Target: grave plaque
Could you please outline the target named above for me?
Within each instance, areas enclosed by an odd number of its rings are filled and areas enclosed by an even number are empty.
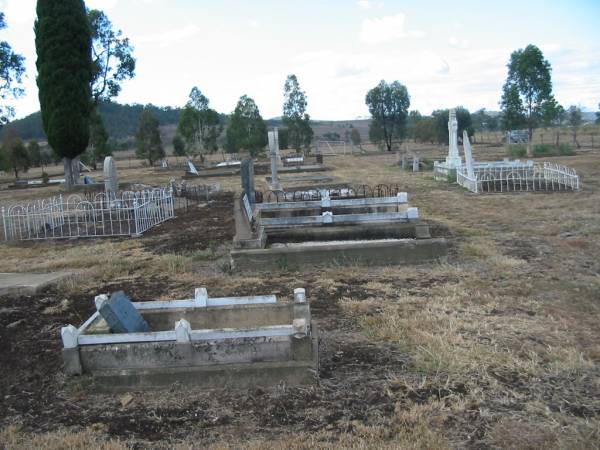
[[[253,209],[248,199],[247,195],[243,195],[243,203],[245,210],[249,223],[252,223],[254,219],[253,213]]]
[[[99,298],[96,305],[98,311],[107,323],[113,333],[129,333],[144,332],[151,331],[147,323],[132,303],[127,295],[123,291],[119,291],[112,294],[109,299],[106,295]]]
[[[188,160],[188,164],[189,172],[195,175],[199,175],[199,174],[193,162]]]

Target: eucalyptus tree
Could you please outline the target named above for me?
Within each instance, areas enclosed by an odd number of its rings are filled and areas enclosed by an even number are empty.
[[[22,56],[14,52],[10,44],[3,40],[0,44],[0,100],[3,103],[10,98],[17,98],[23,95],[24,91],[21,85],[23,76],[25,72],[24,59]],[[10,106],[2,104],[0,107],[0,126],[6,124],[14,115],[14,109]],[[0,12],[0,30],[7,28],[4,13]]]
[[[310,115],[306,113],[307,101],[306,93],[301,89],[298,81],[296,75],[292,74],[288,76],[284,85],[284,98],[282,122],[288,131],[288,142],[298,153],[302,148],[307,149],[310,147],[314,133],[310,125]]]
[[[248,151],[253,158],[262,152],[267,144],[267,130],[266,125],[254,100],[244,94],[239,100],[234,112],[231,114],[226,132],[227,152],[234,153],[244,150]]]
[[[379,84],[368,92],[365,100],[371,114],[372,118],[369,131],[369,136],[372,141],[384,145],[388,151],[391,151],[394,141],[402,141],[406,135],[406,128],[410,98],[407,88],[397,80],[389,84],[383,80]]]
[[[542,117],[544,103],[552,99],[551,65],[544,57],[540,49],[534,45],[529,44],[526,48],[514,51],[511,55],[508,67],[508,75],[503,88],[503,95],[500,103],[503,114],[506,119],[505,125],[513,125],[523,121],[527,127],[529,136],[528,155],[532,156],[532,146],[533,130],[538,124]]]

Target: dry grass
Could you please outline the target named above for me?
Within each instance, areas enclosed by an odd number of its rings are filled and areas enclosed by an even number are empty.
[[[61,430],[40,434],[24,433],[20,431],[18,427],[10,426],[0,431],[0,448],[5,448],[8,450],[28,450],[32,449],[59,450],[83,450],[87,449],[108,450],[125,450],[129,448],[126,444],[116,439],[110,439],[100,433],[89,430],[75,432],[67,430]]]

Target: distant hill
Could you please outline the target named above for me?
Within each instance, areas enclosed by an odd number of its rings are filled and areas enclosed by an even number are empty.
[[[111,137],[118,140],[122,140],[135,135],[137,129],[139,118],[144,106],[139,104],[125,105],[113,102],[104,102],[99,105],[99,112],[102,117],[108,132]],[[43,128],[40,111],[21,119],[13,121],[10,125],[14,127],[20,137],[24,140],[45,140],[46,138]],[[176,125],[179,119],[181,109],[169,107],[158,107],[150,105],[150,107],[158,119],[161,126]]]

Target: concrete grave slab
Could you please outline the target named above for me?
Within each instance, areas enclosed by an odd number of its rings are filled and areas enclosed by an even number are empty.
[[[0,295],[17,294],[24,294],[28,295],[37,293],[46,287],[74,274],[74,272],[68,271],[60,271],[62,272],[44,273],[0,273]]]

